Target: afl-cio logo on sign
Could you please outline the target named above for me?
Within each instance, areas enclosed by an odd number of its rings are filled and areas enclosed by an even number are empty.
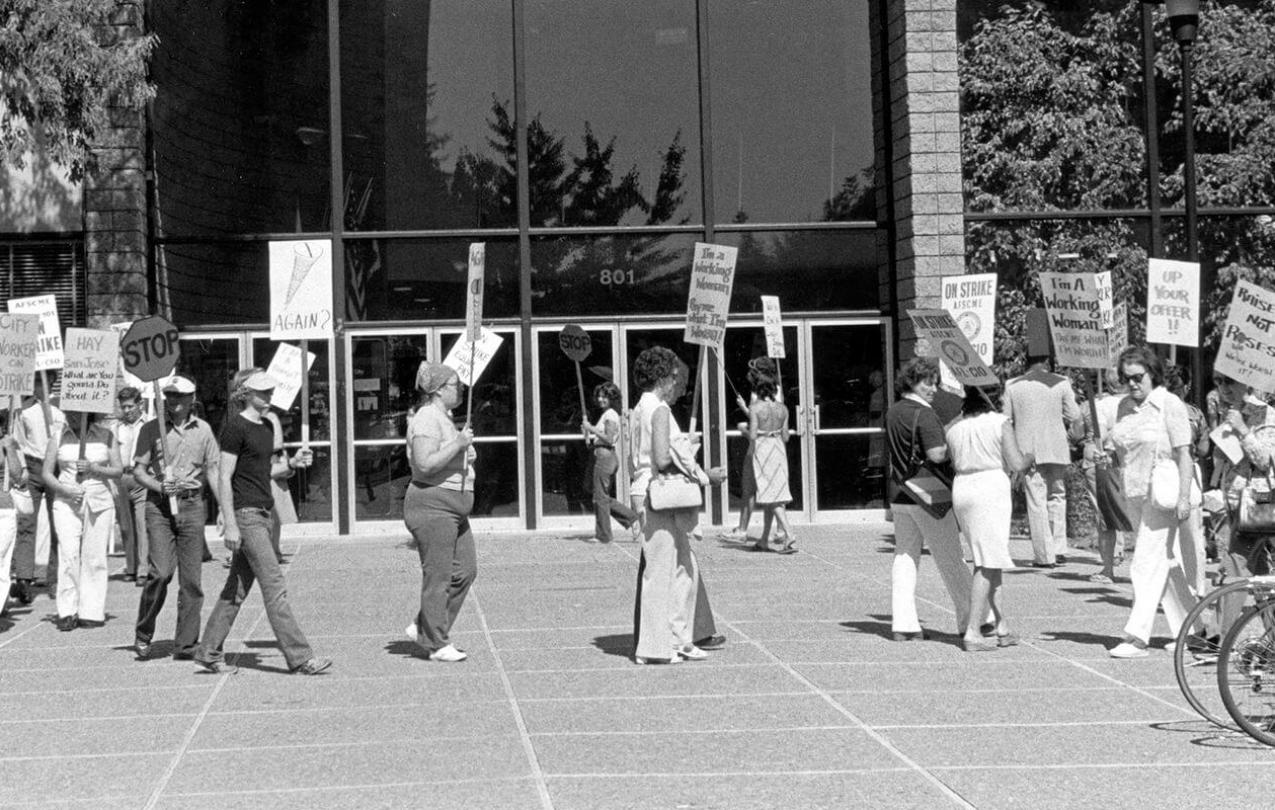
[[[940,351],[944,358],[953,365],[963,367],[969,365],[970,361],[969,355],[956,341],[948,340],[943,340],[940,345]]]
[[[124,335],[120,349],[126,370],[145,382],[155,381],[171,373],[175,366],[179,355],[179,332],[173,324],[160,316],[149,316],[135,322]]]

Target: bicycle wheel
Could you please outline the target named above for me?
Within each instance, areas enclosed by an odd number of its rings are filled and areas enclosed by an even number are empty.
[[[1264,744],[1275,746],[1275,602],[1264,601],[1249,608],[1226,634],[1220,648],[1217,670],[1218,686],[1223,702],[1232,718],[1247,733]]]
[[[1175,676],[1182,695],[1191,707],[1206,720],[1219,727],[1235,729],[1219,693],[1216,667],[1222,635],[1225,629],[1223,615],[1229,604],[1223,599],[1244,600],[1244,609],[1252,605],[1252,597],[1247,593],[1248,579],[1232,580],[1212,591],[1199,601],[1188,614],[1178,634],[1173,655]],[[1235,606],[1233,600],[1228,607],[1233,610]]]

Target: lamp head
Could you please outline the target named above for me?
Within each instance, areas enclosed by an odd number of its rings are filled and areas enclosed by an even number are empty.
[[[1189,45],[1195,41],[1199,23],[1200,5],[1200,0],[1165,0],[1166,10],[1174,39],[1180,45]]]

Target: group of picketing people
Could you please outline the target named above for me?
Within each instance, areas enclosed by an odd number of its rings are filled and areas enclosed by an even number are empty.
[[[1174,637],[1205,585],[1205,538],[1200,491],[1205,484],[1232,507],[1248,479],[1271,470],[1275,446],[1275,410],[1236,380],[1217,378],[1205,413],[1183,402],[1180,378],[1150,349],[1134,346],[1122,353],[1100,396],[1083,408],[1069,379],[1050,370],[1048,356],[1030,357],[1028,370],[999,391],[967,387],[962,396],[941,387],[937,361],[918,357],[897,370],[895,400],[884,419],[893,488],[892,638],[898,642],[924,638],[914,596],[922,549],[928,547],[951,598],[964,649],[976,653],[1019,644],[1005,611],[1003,571],[1017,566],[1009,553],[1013,479],[1024,488],[1034,568],[1066,565],[1066,474],[1080,445],[1092,498],[1100,469],[1118,477],[1129,531],[1099,521],[1100,569],[1089,580],[1111,584],[1122,553],[1132,547],[1133,606],[1113,658],[1145,657],[1160,605]],[[162,388],[167,433],[161,442],[159,420],[144,420],[137,389],[119,391],[119,418],[109,425],[93,414],[61,413],[38,385],[1,441],[9,485],[0,497],[0,593],[22,605],[34,598],[38,536],[52,531],[48,579],[61,631],[103,626],[109,538],[117,531],[126,551],[123,578],[140,586],[135,652],[142,661],[156,656],[156,623],[174,574],[179,578],[177,624],[170,654],[216,672],[222,666],[223,644],[254,582],[259,580],[267,615],[291,672],[322,673],[332,662],[316,657],[289,606],[279,554],[279,481],[313,461],[308,449],[288,454],[270,400],[276,382],[260,368],[239,371],[230,382],[231,413],[218,435],[194,412],[195,384],[185,377],[171,377]],[[653,345],[635,359],[632,379],[640,395],[622,431],[620,390],[608,382],[592,392],[601,417],[580,426],[594,453],[595,541],[610,542],[613,517],[640,539],[633,655],[639,665],[701,660],[727,642],[718,632],[691,540],[701,535],[699,501],[671,494],[721,483],[727,472],[698,464],[698,437],[683,430],[669,408],[687,392],[688,367],[672,350]],[[405,432],[411,479],[404,498],[404,520],[420,557],[420,605],[405,632],[431,661],[458,662],[468,658],[449,635],[478,570],[470,520],[478,462],[472,427],[458,424],[453,411],[463,400],[461,380],[450,366],[424,360],[415,376],[419,402]],[[750,547],[769,551],[772,523],[780,530],[778,552],[795,553],[797,542],[786,516],[788,419],[773,360],[758,358],[749,364],[750,400],[738,399],[749,448],[744,466],[744,508],[764,510],[763,534]],[[214,498],[229,557],[229,574],[200,636],[207,496]],[[1227,531],[1221,526],[1218,555],[1233,576],[1271,572],[1271,538]],[[623,461],[632,476],[628,505],[614,499],[614,475]],[[925,477],[950,484],[948,502],[915,485]]]
[[[1072,447],[1080,446],[1090,498],[1097,504],[1103,476],[1112,476],[1111,507],[1099,510],[1098,545],[1102,568],[1088,578],[1096,584],[1111,584],[1124,550],[1133,549],[1128,571],[1134,599],[1121,641],[1108,651],[1112,658],[1147,657],[1157,610],[1162,606],[1171,638],[1176,638],[1192,605],[1207,591],[1205,509],[1216,511],[1216,554],[1224,571],[1234,577],[1272,573],[1271,536],[1231,530],[1241,491],[1254,476],[1266,477],[1275,454],[1275,407],[1238,381],[1217,375],[1204,412],[1186,402],[1182,376],[1146,346],[1124,350],[1106,380],[1105,391],[1083,408],[1068,377],[1050,371],[1048,356],[1030,357],[1027,372],[1008,381],[1003,392],[966,387],[963,398],[941,388],[938,362],[918,357],[900,368],[896,381],[897,400],[886,413],[886,429],[892,476],[899,489],[891,504],[896,535],[892,574],[892,636],[897,642],[925,638],[916,610],[916,582],[922,547],[928,547],[952,601],[964,650],[980,653],[1020,643],[1006,616],[1002,572],[1017,566],[1009,552],[1013,478],[1022,481],[1035,568],[1051,569],[1067,563],[1067,473],[1073,461]],[[950,508],[913,483],[927,475],[950,480]],[[1216,628],[1193,628],[1203,636]]]
[[[109,578],[108,553],[113,536],[121,541],[126,559],[120,577],[140,587],[134,646],[138,660],[157,658],[156,625],[174,575],[178,577],[177,616],[173,645],[163,653],[217,672],[222,664],[224,642],[254,582],[259,582],[268,618],[291,672],[309,675],[325,671],[332,662],[316,657],[290,608],[281,567],[279,481],[313,462],[309,449],[285,452],[281,424],[269,405],[276,381],[257,367],[237,372],[229,382],[232,410],[218,436],[195,412],[196,384],[184,376],[169,377],[162,386],[165,434],[161,437],[159,419],[143,419],[142,394],[134,387],[118,391],[118,418],[109,422],[96,413],[63,412],[47,398],[40,376],[0,442],[4,452],[6,489],[0,494],[0,606],[31,604],[37,594],[37,559],[47,556],[45,583],[56,602],[56,627],[65,632],[103,627]],[[210,557],[205,538],[209,495],[214,499],[229,558],[227,578],[201,634],[202,564]]]

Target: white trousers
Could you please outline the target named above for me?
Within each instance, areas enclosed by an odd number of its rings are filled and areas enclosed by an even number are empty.
[[[892,632],[913,633],[921,631],[915,597],[918,570],[923,546],[928,546],[955,609],[958,632],[964,632],[969,620],[972,575],[962,553],[955,516],[951,510],[943,519],[935,519],[919,506],[896,504],[892,506],[895,536],[895,551],[892,567]]]
[[[1150,640],[1157,610],[1162,604],[1171,637],[1175,637],[1194,602],[1183,567],[1180,524],[1173,512],[1159,509],[1145,498],[1130,498],[1129,503],[1134,514],[1140,514],[1133,556],[1129,571],[1134,593],[1132,610],[1124,630],[1126,634],[1145,643]]]
[[[1024,474],[1027,514],[1034,558],[1037,563],[1054,563],[1056,556],[1065,554],[1067,547],[1066,504],[1066,479],[1068,464],[1037,464]]]
[[[76,510],[61,499],[55,499],[53,508],[55,525],[59,538],[59,571],[56,601],[59,617],[76,616],[84,620],[101,621],[105,620],[105,605],[108,581],[107,548],[115,517],[114,506],[94,513],[83,508]]]
[[[47,569],[50,556],[52,538],[47,500],[51,496],[46,492],[41,500],[39,513],[36,517],[36,526],[34,560],[34,578],[47,580],[49,573]],[[16,489],[12,491],[17,512],[24,515],[31,515],[35,510],[33,499],[27,491],[20,491]]]
[[[9,596],[9,590],[11,585],[10,572],[12,557],[16,541],[17,527],[17,510],[12,508],[0,509],[0,613],[6,607]]]

